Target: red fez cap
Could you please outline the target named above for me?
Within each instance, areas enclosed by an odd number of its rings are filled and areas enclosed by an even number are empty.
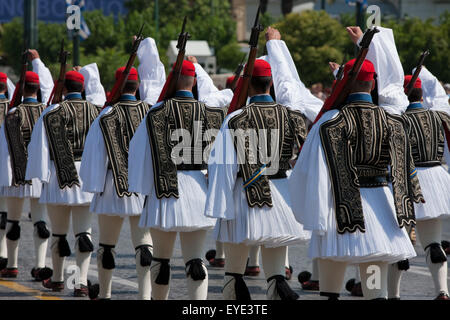
[[[5,73],[1,72],[0,73],[0,82],[5,83],[7,83],[7,75]]]
[[[406,87],[410,82],[412,78],[412,75],[406,75],[404,78],[404,88],[406,88]],[[421,82],[420,78],[417,78],[413,86],[413,88],[421,88]]]
[[[80,72],[74,71],[68,71],[65,76],[65,79],[75,81],[84,84],[84,77]]]
[[[39,85],[39,77],[37,73],[31,71],[27,71],[25,77],[25,82],[38,83]]]
[[[261,59],[256,59],[254,63],[254,67],[252,75],[254,77],[269,77],[272,75],[271,72],[271,68],[270,64],[266,61]]]
[[[231,85],[235,78],[234,74],[233,76],[228,77],[226,81],[226,85],[227,87],[231,86]]]
[[[187,60],[183,60],[182,68],[181,71],[181,75],[189,76],[191,77],[195,77],[195,67],[193,63]]]
[[[133,66],[130,70],[127,80],[134,81],[138,81],[138,73],[137,71]],[[115,79],[118,80],[120,76],[124,71],[125,69],[125,67],[121,67],[117,69],[115,75]]]
[[[373,63],[369,60],[365,59],[363,63],[359,72],[356,79],[360,81],[371,81],[374,79],[375,69]],[[345,64],[344,71],[344,75],[347,76],[350,71],[355,63],[356,59],[352,59]]]

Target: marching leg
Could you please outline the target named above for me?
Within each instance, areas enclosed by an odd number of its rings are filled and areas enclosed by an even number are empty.
[[[448,291],[447,276],[448,272],[447,265],[447,257],[442,247],[441,241],[442,235],[442,224],[440,219],[430,219],[428,220],[417,220],[417,232],[422,246],[426,253],[426,260],[433,279],[436,292],[438,299],[444,299],[448,298]]]
[[[89,210],[89,206],[71,206],[72,218],[72,225],[74,234],[76,238],[76,264],[80,270],[80,279],[79,288],[75,285],[74,295],[78,297],[83,297],[88,295],[87,281],[87,277],[90,260],[94,247],[91,238],[91,219],[92,215]]]
[[[252,300],[247,286],[243,278],[245,270],[246,262],[249,252],[249,247],[246,245],[241,243],[237,244],[233,243],[224,243],[224,248],[227,261],[225,267],[225,271],[223,291],[223,296],[225,300],[232,300],[245,301]]]
[[[271,248],[262,247],[262,256],[264,272],[268,283],[267,295],[267,299],[272,300],[297,300],[299,296],[290,288],[285,278],[285,263],[287,251],[286,245],[281,247]]]
[[[7,252],[6,235],[7,213],[6,199],[4,197],[0,197],[0,271],[7,267]]]
[[[388,294],[387,291],[388,283],[387,285],[388,264],[384,262],[367,262],[359,265],[360,269],[361,284],[364,297],[366,300],[383,299],[387,299]],[[379,277],[376,273],[376,269],[373,269],[373,267],[378,267],[380,272]],[[368,278],[373,277],[373,280]]]
[[[320,286],[320,295],[328,297],[329,300],[337,300],[340,294],[343,283],[346,270],[347,266],[347,262],[341,262],[335,261],[328,259],[322,259],[318,259]]]
[[[136,256],[136,266],[139,288],[139,294],[138,299],[143,300],[151,300],[151,273],[150,268],[153,257],[152,250],[153,252],[153,243],[149,228],[140,228],[139,225],[140,216],[130,216],[129,219],[132,239],[133,247],[135,248]]]
[[[39,199],[35,198],[30,198],[30,207],[32,222],[34,226],[34,231],[33,235],[35,250],[35,266],[32,270],[33,277],[37,280],[43,280],[38,274],[44,272],[46,255],[48,243],[48,239],[50,236],[50,232],[47,227],[45,220],[46,204],[39,204]],[[43,276],[43,278],[48,278],[49,276],[48,274],[47,276]],[[45,272],[50,272],[50,268],[48,271],[47,268]]]
[[[393,264],[389,264],[388,269],[388,299],[393,300],[400,300],[400,286],[402,274],[402,270],[400,270],[398,265],[399,264],[395,263]]]
[[[119,216],[110,216],[102,214],[98,214],[99,236],[99,248],[97,251],[97,261],[99,285],[99,299],[111,299],[111,294],[112,276],[115,265],[114,259],[115,253],[113,249],[117,243],[124,219]]]
[[[2,271],[2,277],[16,278],[18,273],[18,252],[19,242],[21,230],[19,223],[21,217],[24,200],[23,198],[7,198],[7,206],[8,208],[6,230],[7,258],[7,268]]]
[[[54,291],[62,291],[64,288],[64,267],[65,257],[70,256],[71,252],[67,239],[67,234],[69,230],[70,218],[70,207],[66,206],[47,204],[47,211],[51,225],[52,233],[51,248],[52,256],[53,276],[48,279],[43,279],[43,283],[44,287],[51,289]]]
[[[249,249],[249,255],[248,264],[246,268],[245,275],[252,276],[258,276],[260,272],[260,265],[259,260],[260,248],[259,244],[254,246],[250,246]]]
[[[207,232],[206,230],[197,230],[199,231],[187,232],[180,232],[180,240],[183,257],[186,267],[188,294],[190,300],[206,300],[208,291],[208,275],[207,270],[201,258],[204,244]]]
[[[156,300],[167,300],[169,295],[170,271],[170,264],[169,264],[176,238],[177,232],[165,232],[151,227],[150,232],[153,240],[154,252],[151,267],[152,291],[152,298]]]

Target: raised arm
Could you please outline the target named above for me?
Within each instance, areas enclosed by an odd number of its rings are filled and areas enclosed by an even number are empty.
[[[137,52],[140,64],[139,63],[138,71],[140,79],[140,93],[141,99],[152,105],[156,103],[166,80],[165,68],[160,60],[158,50],[155,42],[153,38],[148,37],[141,42]]]
[[[448,101],[449,99],[447,94],[445,90],[438,79],[424,66],[423,66],[419,76],[422,82],[423,98],[423,105],[428,108],[434,111],[440,111],[445,112],[450,115],[450,106]],[[411,72],[414,73],[415,69]]]
[[[54,86],[54,82],[50,71],[41,60],[38,51],[30,48],[30,59],[32,63],[33,68],[33,72],[37,73],[39,77],[40,87],[41,92],[42,96],[42,102],[47,103],[52,91]]]
[[[86,100],[94,104],[94,105],[103,106],[106,100],[106,96],[104,88],[101,83],[100,78],[98,67],[96,63],[92,63],[81,68],[79,71],[84,76],[85,80],[84,87],[85,85]]]
[[[267,60],[270,64],[272,68],[273,83],[277,102],[281,104],[292,108],[298,110],[304,114],[309,120],[314,121],[324,102],[313,95],[301,81],[291,55],[285,43],[281,38],[279,31],[273,28],[269,27],[266,33]]]
[[[378,91],[378,105],[390,113],[396,114],[400,114],[405,111],[409,104],[407,97],[404,92],[403,84],[404,80],[404,72],[396,47],[392,29],[377,27],[380,32],[374,35],[373,39],[370,45],[366,59],[370,60],[373,64],[377,75]],[[361,35],[357,41],[358,45],[362,38],[362,31]],[[351,36],[351,29],[347,28]]]

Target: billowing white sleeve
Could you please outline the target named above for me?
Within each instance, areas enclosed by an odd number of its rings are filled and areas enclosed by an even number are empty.
[[[375,34],[369,48],[366,58],[373,63],[377,74],[378,90],[378,94],[379,98],[378,105],[390,113],[395,114],[401,114],[406,111],[409,104],[407,96],[405,95],[403,86],[404,80],[404,72],[396,47],[392,29],[377,27],[381,32]]]
[[[333,219],[335,213],[332,186],[326,159],[319,132],[321,124],[333,118],[339,113],[336,109],[325,113],[315,125],[311,129],[302,147],[299,157],[291,174],[288,178],[288,183],[290,195],[292,203],[292,209],[297,220],[303,225],[305,230],[317,231],[321,233],[327,231],[328,219]]]
[[[41,60],[42,59],[37,58],[37,59],[32,60],[33,72],[37,73],[39,77],[40,87],[42,97],[42,101],[43,103],[47,103],[53,89],[54,85],[54,81],[50,72],[50,71]]]
[[[43,182],[48,183],[50,180],[51,171],[50,170],[50,153],[46,130],[43,121],[45,114],[59,106],[59,104],[49,106],[45,109],[36,123],[33,129],[30,142],[28,146],[28,157],[26,173],[26,179],[29,180],[36,178]]]
[[[137,54],[140,63],[138,68],[138,72],[140,79],[140,86],[139,88],[141,100],[143,100],[151,105],[156,103],[164,85],[166,80],[165,68],[160,60],[158,50],[154,39],[148,37],[141,42],[137,52]]]
[[[323,101],[313,95],[300,80],[296,67],[288,49],[284,41],[280,40],[271,40],[266,43],[267,53],[267,61],[271,64],[274,89],[277,102],[283,105],[287,106],[304,114],[309,120],[314,121],[316,117],[323,105]]]
[[[7,84],[9,100],[11,100],[13,96],[15,90],[15,86],[13,82],[8,78],[7,79]]]
[[[217,107],[221,108],[229,105],[233,97],[233,91],[230,89],[219,90],[214,84],[211,78],[208,74],[202,67],[200,64],[196,63],[194,64],[197,77],[197,84],[199,100],[209,106],[213,107]]]
[[[103,115],[108,113],[113,109],[110,107],[106,107],[94,121],[89,129],[86,139],[80,169],[80,177],[83,182],[82,191],[94,193],[100,193],[104,191],[105,184],[108,167],[108,156],[102,132],[99,121]]]
[[[12,178],[12,170],[10,156],[9,152],[7,139],[6,137],[5,126],[0,127],[0,163],[2,164],[0,167],[0,187],[7,187],[11,186]]]
[[[449,149],[447,141],[445,135],[444,138],[444,159],[446,163],[450,170],[450,149]]]
[[[84,85],[85,86],[86,100],[97,106],[103,106],[106,100],[106,96],[104,88],[101,83],[98,67],[96,63],[92,63],[87,65],[80,69],[80,73],[84,76],[85,80]]]
[[[209,217],[220,218],[227,220],[235,219],[234,189],[237,177],[237,173],[239,168],[236,153],[232,136],[228,126],[228,120],[242,110],[238,110],[229,115],[225,120],[223,125],[215,140],[208,162],[208,191],[205,210],[205,215]]]
[[[139,193],[143,195],[151,195],[154,190],[154,183],[153,164],[151,151],[147,129],[146,116],[137,129],[130,142],[128,157],[128,175],[129,191]]]
[[[419,77],[422,83],[423,97],[423,106],[434,111],[442,111],[448,113],[450,116],[450,106],[448,102],[449,98],[445,90],[438,79],[424,66],[423,66],[421,71]],[[415,68],[412,71],[413,74],[415,72]]]

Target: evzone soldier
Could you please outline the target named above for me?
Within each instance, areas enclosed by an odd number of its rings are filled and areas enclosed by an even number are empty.
[[[7,264],[7,253],[6,236],[7,214],[6,200],[2,195],[1,197],[2,190],[0,190],[0,271],[6,268]],[[9,101],[10,95],[15,91],[9,89],[8,86],[9,80],[6,74],[0,71],[0,127],[2,126],[9,106]]]
[[[226,85],[226,89],[222,90],[217,89],[212,80],[202,67],[194,56],[188,56],[187,60],[191,61],[195,65],[199,101],[211,106],[228,108],[229,105],[233,97],[233,90],[230,88],[234,79],[234,76],[227,78]],[[225,264],[225,254],[222,243],[216,240],[216,250],[209,250],[206,255],[206,258],[209,262],[210,266],[218,268],[223,268]],[[259,256],[260,250],[259,246],[251,246],[249,252],[249,257],[245,273],[245,275],[252,276],[258,276],[260,272],[259,263]],[[205,174],[208,170],[204,170]]]
[[[268,284],[267,299],[279,299],[294,300],[299,297],[288,285],[285,278],[285,262],[287,245],[307,238],[300,224],[296,222],[291,209],[291,203],[287,188],[287,172],[290,168],[289,161],[293,156],[294,145],[301,146],[307,134],[306,118],[303,114],[274,102],[270,94],[272,83],[272,75],[270,63],[258,58],[254,63],[254,67],[249,86],[250,104],[229,114],[225,120],[213,146],[208,164],[208,196],[205,211],[205,216],[218,219],[214,234],[217,241],[223,242],[226,258],[223,297],[228,300],[250,300],[250,294],[243,278],[250,245],[261,246],[263,267]],[[260,145],[260,149],[266,150],[267,154],[262,154],[246,146],[245,136],[253,137],[247,144],[254,146]],[[268,164],[269,153],[273,157]],[[272,141],[267,140],[270,134]]]
[[[79,175],[80,165],[86,137],[90,126],[99,113],[99,108],[82,98],[82,93],[85,84],[84,77],[80,72],[70,71],[65,74],[63,93],[64,100],[45,109],[35,126],[28,149],[29,160],[27,164],[26,179],[38,178],[43,184],[40,203],[47,204],[47,209],[51,224],[52,234],[51,246],[53,269],[53,277],[43,280],[43,286],[57,292],[64,290],[64,265],[65,257],[70,256],[71,252],[67,237],[71,216],[73,230],[76,240],[75,248],[76,265],[79,269],[79,283],[75,283],[74,297],[84,297],[88,295],[87,276],[93,245],[91,239],[91,215],[88,208],[94,194],[82,191],[83,182]]]
[[[2,165],[0,169],[0,184],[3,188],[3,195],[6,199],[8,210],[7,238],[8,258],[7,268],[2,271],[2,277],[17,277],[19,271],[18,266],[18,253],[21,230],[19,223],[23,210],[23,205],[26,198],[30,198],[31,217],[34,227],[33,235],[35,251],[35,265],[31,271],[31,275],[35,280],[39,281],[52,275],[52,269],[45,267],[45,262],[48,239],[50,235],[46,222],[46,206],[38,202],[41,194],[41,182],[37,179],[25,180],[25,173],[27,162],[27,147],[30,141],[33,128],[45,107],[43,103],[37,100],[42,98],[42,92],[47,96],[50,87],[41,91],[39,74],[27,70],[25,77],[25,82],[22,103],[16,107],[9,110],[0,134],[0,157]],[[35,70],[38,62],[39,56],[36,50],[29,50],[30,56]],[[48,69],[40,70],[44,83],[52,78]]]
[[[175,96],[162,101],[152,107],[135,133],[130,143],[128,165],[129,191],[143,194],[146,198],[139,226],[143,228],[150,228],[153,244],[153,259],[151,269],[153,299],[167,299],[169,294],[170,270],[170,262],[177,233],[179,233],[182,253],[186,268],[188,295],[189,299],[207,299],[208,279],[207,270],[202,259],[204,241],[208,231],[214,227],[216,221],[203,215],[205,206],[207,187],[207,178],[201,170],[206,169],[209,142],[214,138],[214,131],[220,129],[226,110],[207,106],[193,98],[192,89],[195,84],[195,66],[190,62],[184,59],[176,86]]]
[[[94,299],[98,293],[98,299],[111,299],[112,274],[115,264],[115,253],[114,249],[118,241],[124,219],[128,216],[130,224],[132,243],[135,251],[137,276],[139,287],[139,300],[150,300],[151,285],[150,266],[152,259],[152,241],[149,229],[138,226],[144,203],[144,197],[139,194],[128,192],[128,157],[129,143],[135,131],[147,113],[150,107],[148,103],[136,99],[136,92],[139,87],[138,71],[132,67],[122,90],[119,102],[105,108],[97,119],[93,122],[86,140],[80,172],[80,176],[83,181],[83,191],[95,193],[89,210],[98,215],[99,235],[99,248],[97,252],[97,258],[99,285],[99,293],[91,289],[90,299]],[[155,41],[151,38],[147,38],[140,45],[137,54],[141,62],[147,59],[157,62],[150,70],[144,62],[139,67],[139,73],[143,75],[144,79],[142,92],[150,92],[157,93],[145,99],[155,103],[164,84],[165,78],[164,66],[160,61]],[[121,67],[116,72],[116,81],[118,81],[125,68]],[[151,85],[157,90],[149,91],[144,85]]]
[[[311,258],[319,258],[320,294],[331,299],[338,299],[341,290],[347,264],[359,264],[362,289],[365,299],[387,299],[388,264],[414,257],[415,252],[404,226],[414,223],[414,202],[423,201],[403,122],[400,117],[391,115],[382,108],[374,105],[370,94],[375,85],[374,78],[375,70],[374,65],[369,59],[364,61],[343,107],[326,111],[312,128],[304,145],[290,179],[290,188],[294,211],[298,220],[309,230],[313,232],[309,250]],[[389,109],[388,99],[384,100],[387,83],[379,80],[379,103]],[[367,279],[374,271],[379,274],[381,286],[368,289]],[[361,39],[362,33],[359,28],[349,27],[348,31],[355,42]],[[344,69],[344,80],[348,79],[356,59],[346,62]],[[388,59],[393,75],[401,66],[399,59]],[[389,165],[392,178],[391,188],[387,178]],[[397,93],[390,91],[391,104]],[[391,84],[399,80],[393,77]],[[392,107],[398,107],[396,102]]]
[[[436,300],[449,300],[447,280],[447,257],[441,245],[442,237],[442,220],[450,216],[450,197],[445,195],[450,194],[450,175],[442,165],[444,160],[450,164],[449,136],[450,138],[450,107],[447,99],[438,102],[430,99],[430,105],[424,106],[422,97],[423,95],[422,86],[430,88],[435,92],[445,92],[435,77],[424,67],[419,75],[423,80],[419,78],[412,84],[412,88],[408,96],[410,103],[403,117],[406,123],[407,131],[410,139],[412,154],[423,194],[426,202],[415,204],[416,226],[418,236],[426,255],[426,262],[431,273],[436,292]],[[389,295],[389,299],[400,299],[400,275],[396,274],[396,283],[392,283]],[[404,83],[405,90],[412,80],[412,75],[406,75]],[[390,272],[397,273],[402,272],[394,266]]]

